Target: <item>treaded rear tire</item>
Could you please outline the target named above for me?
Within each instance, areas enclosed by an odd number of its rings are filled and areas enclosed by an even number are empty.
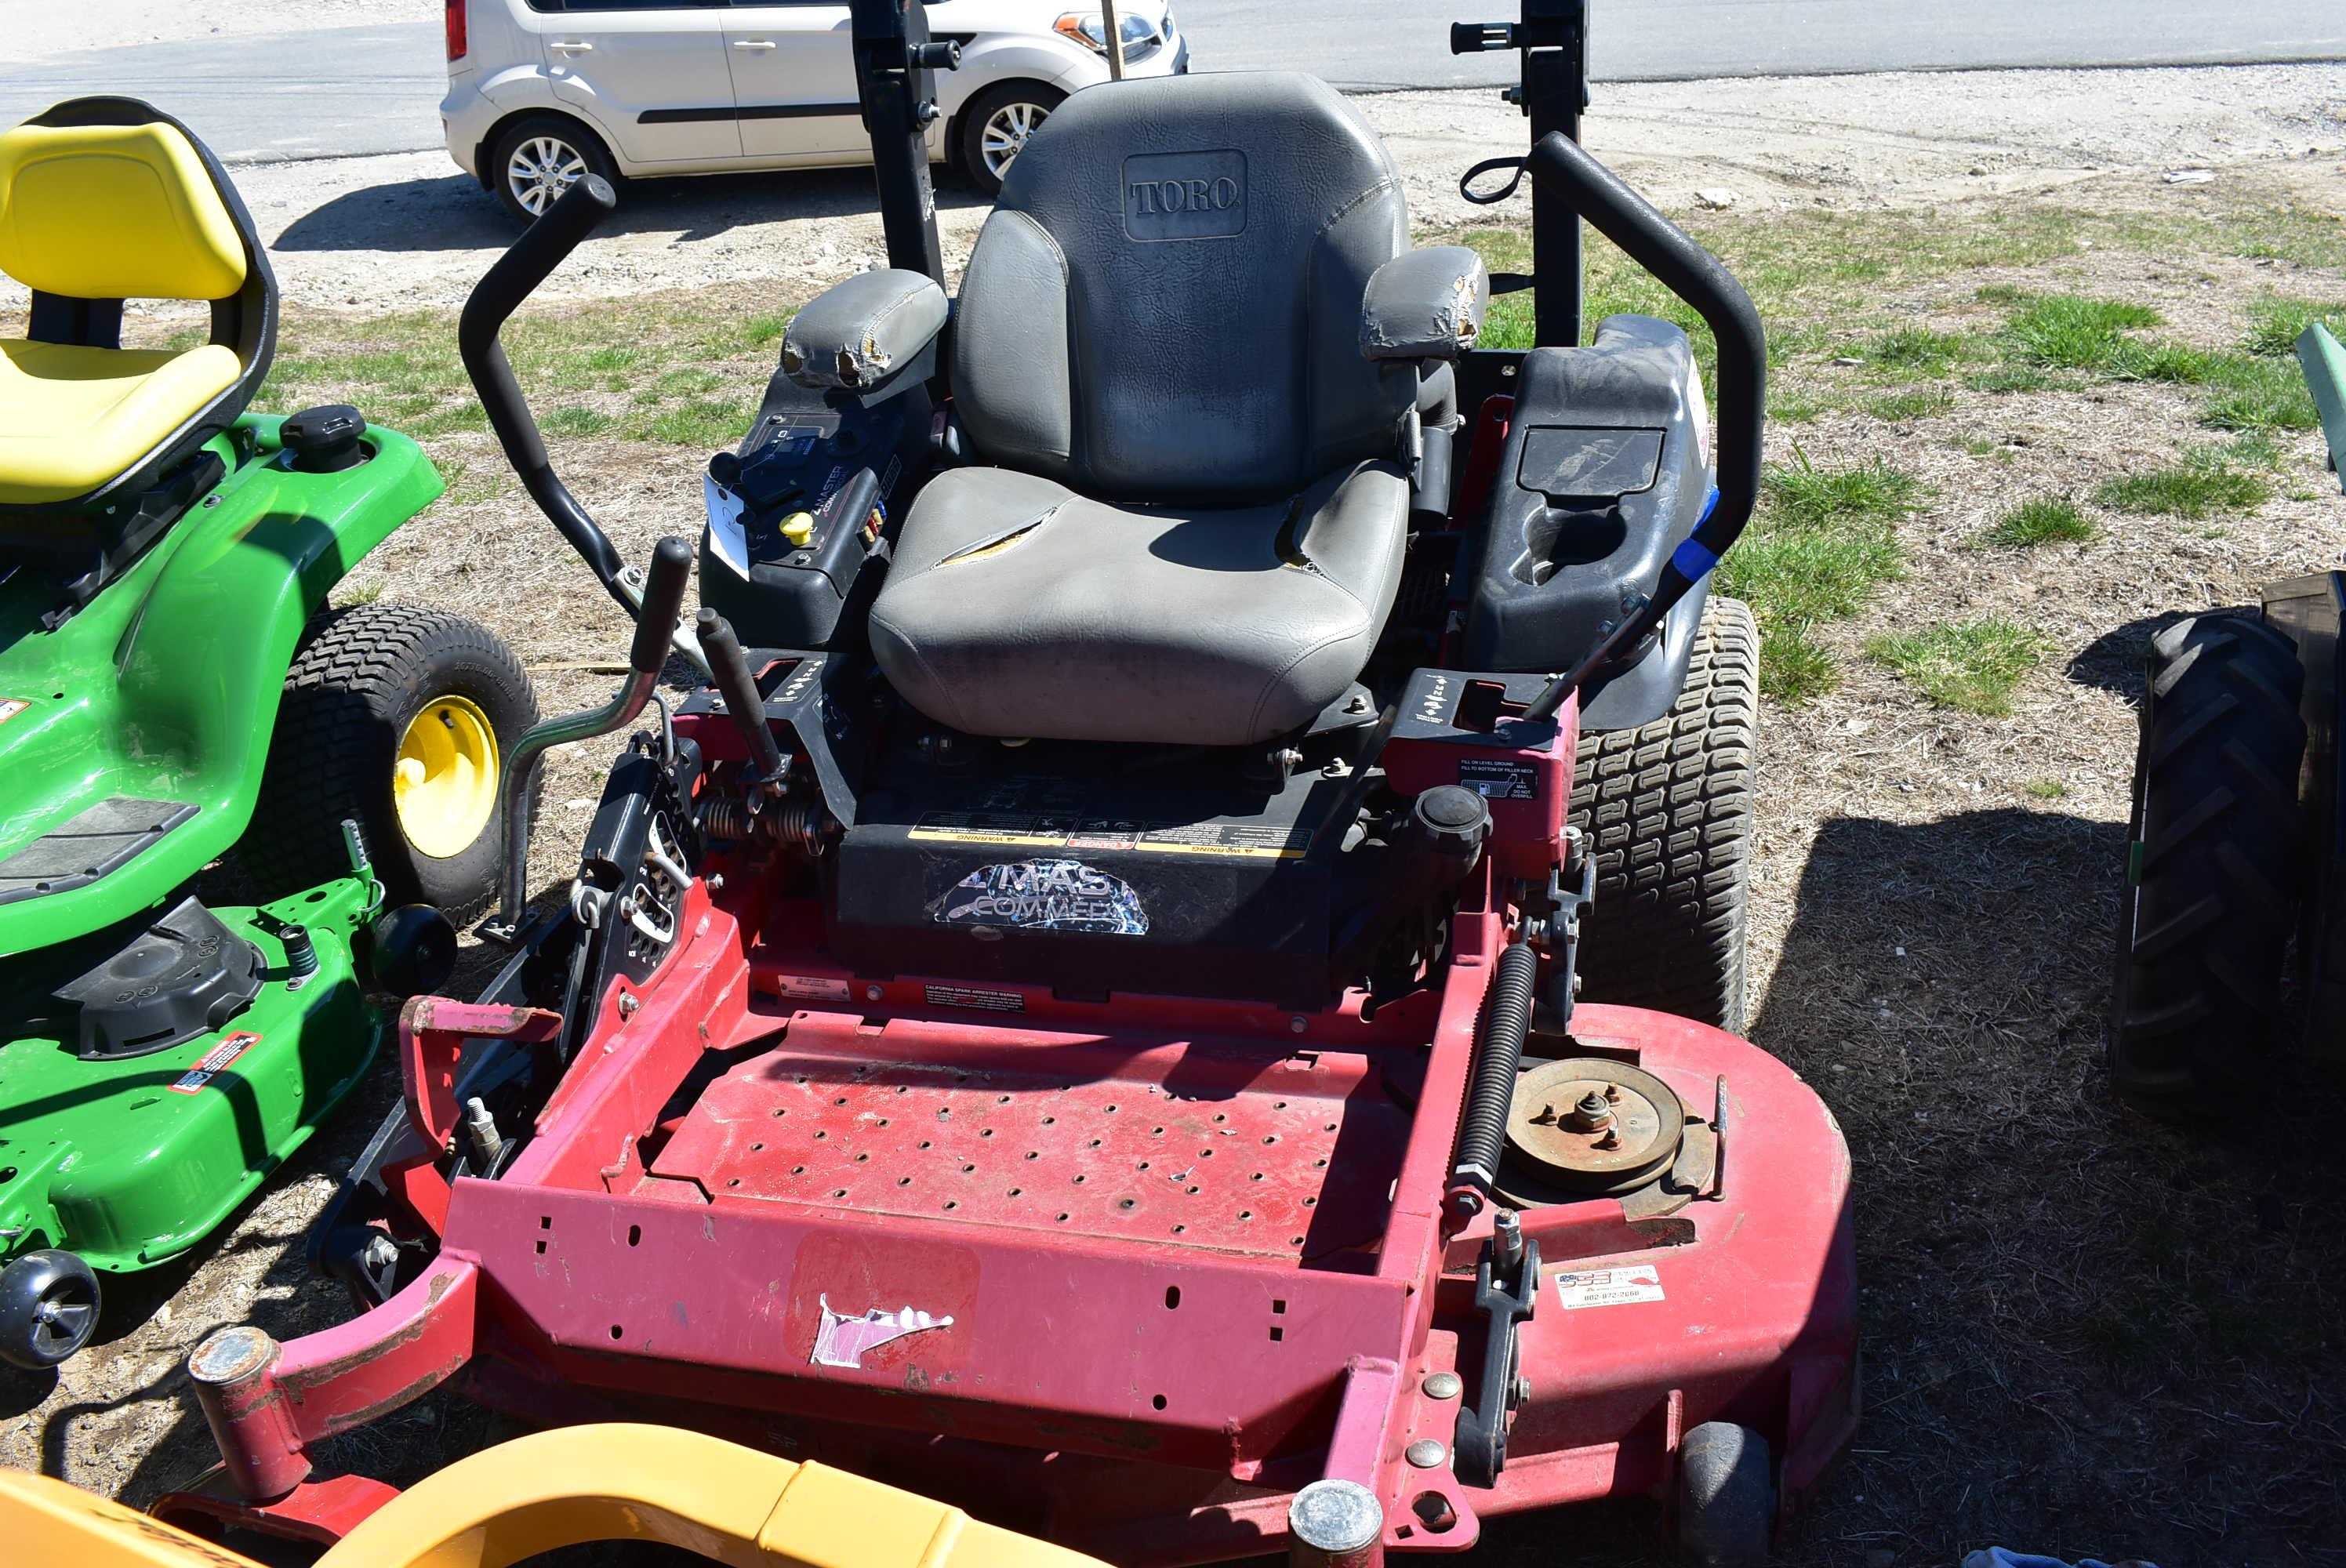
[[[2203,615],[2175,624],[2152,639],[2133,795],[2126,884],[2120,901],[2107,1054],[2113,1087],[2122,1100],[2153,1115],[2178,1119],[2280,1048],[2280,983],[2286,950],[2295,921],[2298,781],[2307,734],[2299,708],[2304,677],[2292,640],[2249,612]]]
[[[1575,771],[1571,817],[1596,858],[1596,901],[1583,922],[1578,968],[1588,1000],[1654,1008],[1740,1033],[1744,1021],[1753,772],[1757,754],[1759,634],[1750,609],[1740,601],[1715,595],[1706,604],[1684,687],[1668,714],[1638,728],[1583,737]]]
[[[394,803],[393,779],[399,742],[410,721],[439,696],[463,696],[483,710],[495,735],[501,766],[509,763],[513,741],[537,720],[537,708],[528,678],[513,652],[492,632],[464,616],[415,606],[381,602],[332,612],[311,623],[288,674],[252,826],[237,855],[265,897],[277,897],[326,881],[349,871],[339,824],[346,818],[358,821],[390,907],[418,901],[436,907],[460,927],[485,911],[497,891],[504,834],[496,813],[462,851],[442,859],[421,854],[403,834]]]

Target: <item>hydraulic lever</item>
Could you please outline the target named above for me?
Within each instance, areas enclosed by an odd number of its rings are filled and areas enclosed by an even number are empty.
[[[715,610],[705,607],[699,610],[694,628],[714,682],[733,723],[748,745],[753,774],[752,782],[770,794],[778,789],[785,762],[765,717],[764,704],[744,652],[731,626]]]

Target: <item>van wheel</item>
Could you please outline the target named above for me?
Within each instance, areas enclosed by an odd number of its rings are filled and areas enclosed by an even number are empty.
[[[506,211],[525,226],[534,221],[579,179],[591,173],[617,185],[617,176],[614,162],[601,140],[578,122],[557,115],[532,115],[515,122],[496,137],[491,148],[488,168],[491,183]]]
[[[960,158],[974,182],[989,198],[998,194],[1010,166],[1035,131],[1065,99],[1065,93],[1040,82],[1019,81],[1001,84],[978,96],[962,114]]]

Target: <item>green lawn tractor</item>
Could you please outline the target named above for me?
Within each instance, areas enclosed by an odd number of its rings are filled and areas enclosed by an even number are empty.
[[[30,1368],[55,1366],[97,1328],[98,1277],[163,1264],[218,1228],[359,1081],[391,1022],[382,995],[436,987],[454,958],[451,922],[484,908],[501,860],[496,803],[505,743],[536,718],[526,675],[495,636],[454,616],[377,603],[331,612],[328,595],[367,551],[438,496],[443,482],[415,443],[335,406],[280,419],[244,412],[267,373],[276,332],[277,287],[250,218],[215,158],[178,121],[130,98],[66,102],[0,137],[0,270],[32,292],[23,336],[0,338],[0,1358]],[[177,350],[120,347],[125,299],[209,301],[209,341]]]
[[[2199,1121],[2263,1072],[2291,1041],[2310,1059],[2346,1062],[2346,793],[2341,793],[2341,745],[2346,741],[2345,571],[2330,569],[2266,585],[2258,606],[2196,615],[2158,631],[2149,647],[2108,1044],[2113,1085],[2125,1101],[2170,1120]],[[2346,349],[2318,322],[2298,339],[2297,351],[2325,433],[2331,464],[2346,484]]]

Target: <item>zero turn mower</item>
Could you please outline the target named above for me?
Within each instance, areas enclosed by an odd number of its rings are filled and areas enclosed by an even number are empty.
[[[1718,262],[1580,149],[1581,8],[1534,0],[1520,24],[1458,28],[1455,46],[1522,50],[1537,237],[1539,348],[1475,348],[1491,280],[1471,249],[1414,247],[1395,167],[1351,105],[1315,78],[1277,72],[1117,83],[1075,94],[1022,152],[948,301],[918,136],[933,70],[953,63],[913,0],[857,0],[855,48],[894,266],[842,282],[800,311],[750,437],[709,463],[697,639],[713,677],[627,743],[561,908],[525,915],[518,813],[497,932],[515,956],[482,1003],[420,997],[401,1018],[405,1097],[329,1214],[321,1255],[367,1310],[301,1340],[223,1329],[189,1363],[240,1501],[170,1500],[160,1510],[316,1533],[358,1481],[311,1474],[320,1443],[444,1381],[541,1422],[656,1416],[891,1481],[1121,1565],[1194,1563],[1282,1549],[1312,1566],[1471,1546],[1486,1516],[1615,1494],[1657,1494],[1705,1561],[1749,1563],[1850,1438],[1857,1414],[1848,1156],[1830,1113],[1789,1068],[1718,1025],[1627,1004],[1644,982],[1739,1015],[1742,929],[1691,887],[1740,894],[1751,742],[1747,614],[1702,586],[1750,514],[1760,470],[1764,342],[1748,297]],[[468,366],[530,492],[599,573],[617,558],[548,465],[495,331],[612,203],[590,179],[541,219],[476,289],[464,325]],[[1688,337],[1663,321],[1620,315],[1579,341],[1578,214],[1686,299],[1717,335],[1718,448]],[[652,694],[691,552],[670,539],[654,555],[627,687],[604,709],[552,721],[521,748],[626,727]],[[1576,977],[1584,932],[1613,918],[1616,882],[1655,963]],[[1609,756],[1652,775],[1576,827],[1576,770]]]
[[[0,339],[0,1357],[27,1367],[56,1365],[97,1329],[99,1275],[142,1269],[180,1255],[221,1224],[360,1079],[390,1021],[366,992],[429,990],[446,981],[454,935],[434,904],[461,917],[485,904],[500,865],[497,779],[503,747],[537,717],[525,676],[494,636],[459,617],[383,603],[330,612],[327,596],[362,555],[439,494],[442,481],[414,443],[337,405],[280,419],[245,412],[268,370],[276,333],[276,283],[250,218],[219,163],[181,124],[136,100],[94,97],[64,103],[0,137],[0,270],[33,291],[25,337]],[[209,341],[178,350],[120,347],[125,298],[210,301]],[[251,899],[222,901],[199,872],[232,851]]]

